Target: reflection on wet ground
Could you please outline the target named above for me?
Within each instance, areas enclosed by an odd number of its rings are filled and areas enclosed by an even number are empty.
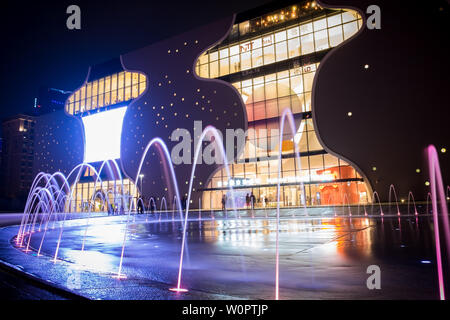
[[[280,299],[438,299],[432,220],[431,216],[373,217],[301,217],[295,218],[285,215],[280,222]],[[70,266],[80,269],[89,269],[90,276],[84,276],[79,285],[82,293],[94,298],[125,299],[141,298],[172,298],[153,295],[152,289],[155,285],[169,288],[176,284],[183,224],[177,221],[168,220],[158,221],[158,217],[137,216],[136,220],[130,224],[124,258],[123,273],[127,274],[127,280],[122,280],[121,290],[110,290],[99,280],[94,288],[89,284],[97,274],[107,275],[117,272],[123,237],[125,217],[93,218],[87,232],[85,251],[80,251],[85,230],[84,219],[67,227],[64,231],[58,258],[71,262]],[[186,255],[183,276],[183,286],[190,290],[204,293],[206,298],[216,298],[221,295],[238,298],[274,299],[276,219],[263,217],[222,220],[205,218],[205,220],[192,219],[188,222]],[[367,267],[371,265],[378,265],[381,270],[381,290],[368,290],[366,283],[368,276]],[[56,229],[47,231],[43,249],[45,256],[37,259],[48,259],[54,254],[59,233]],[[34,233],[30,245],[37,249],[41,240],[41,233]]]

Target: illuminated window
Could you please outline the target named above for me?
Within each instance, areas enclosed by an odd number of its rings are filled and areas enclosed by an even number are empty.
[[[89,163],[99,161],[120,158],[120,144],[123,118],[127,108],[123,107],[104,112],[96,113],[92,115],[82,117],[85,134],[85,150],[84,161]]]
[[[127,101],[133,98],[137,98],[145,89],[146,85],[146,78],[143,74],[127,72],[123,72],[106,77],[88,83],[70,96],[66,104],[65,110],[70,114],[75,114],[118,103],[122,101]]]

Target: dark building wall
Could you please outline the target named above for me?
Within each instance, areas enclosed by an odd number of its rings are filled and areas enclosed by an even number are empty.
[[[415,198],[424,200],[430,189],[424,183],[429,180],[424,150],[430,144],[434,144],[439,151],[443,146],[449,149],[450,137],[448,127],[448,85],[450,81],[448,36],[450,31],[449,6],[446,1],[424,1],[419,4],[396,1],[362,1],[329,0],[321,2],[324,6],[328,4],[339,7],[357,7],[365,18],[368,5],[377,4],[381,9],[381,30],[370,30],[364,27],[360,33],[328,54],[322,62],[315,80],[313,95],[313,110],[318,132],[327,149],[355,163],[365,173],[374,189],[380,193],[382,200],[388,200],[389,184],[395,184],[400,196],[406,198],[409,190],[413,191]],[[448,154],[439,153],[444,182],[447,186],[450,182],[450,159]],[[369,65],[368,69],[363,68],[365,64]],[[353,112],[349,118],[347,112]]]
[[[64,110],[57,110],[57,111],[44,114],[36,118],[35,141],[35,149],[33,165],[33,177],[35,177],[41,172],[52,174],[56,172],[60,172],[68,177],[71,171],[79,164],[83,162],[84,148],[84,132],[82,126],[81,120],[67,115]],[[71,186],[78,171],[67,180]],[[45,180],[41,180],[41,186],[47,182]]]
[[[192,140],[202,132],[194,132],[194,121],[202,121],[204,127],[211,124],[218,129],[225,138],[226,129],[247,129],[247,118],[244,105],[238,91],[228,83],[220,80],[199,78],[195,74],[194,65],[198,57],[205,51],[223,40],[229,34],[235,18],[230,17],[121,56],[125,70],[143,72],[147,77],[147,90],[139,97],[131,103],[125,116],[122,137],[122,154],[121,158],[124,170],[135,181],[139,163],[146,145],[153,137],[161,137],[167,144],[170,151],[177,142],[169,141],[169,137],[177,128],[189,130]],[[146,157],[143,168],[144,177],[143,184],[144,195],[159,197],[166,195],[171,192],[170,173],[161,158],[163,152],[158,148],[153,148]],[[200,194],[197,190],[205,186],[208,179],[219,166],[206,164],[197,165],[193,187],[194,191],[192,207],[197,207]],[[193,164],[181,164],[175,166],[181,197],[186,193]],[[191,143],[191,153],[189,157],[193,160],[195,143]],[[235,150],[237,154],[242,150]]]
[[[84,132],[82,126],[81,120],[67,115],[63,109],[40,116],[36,118],[35,141],[35,153],[33,171],[33,177],[40,172],[52,173],[59,171],[66,175],[77,165],[83,162],[84,148]]]
[[[19,115],[15,117],[7,119],[2,123],[2,160],[0,169],[1,189],[2,201],[5,203],[0,203],[2,209],[12,209],[17,210],[21,207],[23,200],[26,196],[33,178],[32,171],[34,148],[35,122],[35,118],[27,115]]]

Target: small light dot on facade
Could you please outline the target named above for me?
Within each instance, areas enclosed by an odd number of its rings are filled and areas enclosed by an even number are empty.
[[[446,148],[441,148],[441,153],[446,153]]]
[[[429,180],[428,182],[427,180],[425,183],[426,186],[429,186],[430,184]]]
[[[368,69],[369,67],[368,63],[367,65],[366,63],[364,66],[364,69]]]
[[[350,117],[352,116],[352,112],[348,112],[347,114],[349,118]]]
[[[420,173],[422,171],[418,168],[414,171],[416,171],[416,173]]]
[[[376,171],[378,169],[376,167],[372,167],[372,171]]]

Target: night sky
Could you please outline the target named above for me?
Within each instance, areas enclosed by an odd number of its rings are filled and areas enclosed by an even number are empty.
[[[90,65],[103,62],[125,53],[198,26],[204,25],[231,14],[248,10],[271,1],[256,0],[198,1],[139,1],[135,0],[119,1],[115,0],[101,1],[52,1],[24,2],[6,0],[2,5],[0,24],[2,43],[1,99],[0,118],[11,116],[21,112],[31,111],[40,85],[66,90],[72,90],[79,86],[84,80]],[[67,30],[66,25],[67,16],[66,8],[72,4],[78,4],[81,9],[82,30]]]

